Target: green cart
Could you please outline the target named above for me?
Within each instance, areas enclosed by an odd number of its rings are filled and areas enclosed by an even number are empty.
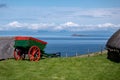
[[[15,38],[15,43],[14,48],[15,46],[14,54],[14,58],[17,60],[25,59],[25,56],[27,53],[30,60],[31,61],[39,61],[40,59],[43,55],[46,56],[48,55],[44,53],[44,50],[46,46],[47,42],[40,40],[37,39],[32,37],[18,36],[16,37]]]

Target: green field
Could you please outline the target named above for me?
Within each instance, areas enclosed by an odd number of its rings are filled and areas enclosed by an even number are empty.
[[[6,60],[0,61],[0,80],[120,80],[120,63],[115,63],[110,61],[106,59],[106,54],[102,55],[100,55],[89,57],[79,57],[61,58],[52,58],[42,59],[38,62],[31,62],[27,60],[21,61],[16,61],[13,59]]]

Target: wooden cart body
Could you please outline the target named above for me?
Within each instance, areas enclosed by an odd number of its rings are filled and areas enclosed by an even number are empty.
[[[24,59],[26,54],[28,54],[28,55],[30,59],[30,61],[38,61],[43,54],[44,54],[44,50],[46,46],[47,42],[31,37],[19,36],[18,36],[16,37],[15,38],[15,43],[14,48],[15,46],[14,54],[14,58],[17,60]]]
[[[25,37],[17,36],[19,37],[15,37],[15,43],[14,47],[18,47],[29,48],[32,46],[38,46],[41,50],[45,50],[44,49],[46,46],[47,42],[40,40],[37,39],[32,37]]]

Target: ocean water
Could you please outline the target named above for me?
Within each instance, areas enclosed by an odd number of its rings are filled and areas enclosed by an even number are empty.
[[[105,47],[106,43],[109,38],[110,37],[88,37],[82,36],[84,37],[80,36],[82,37],[76,37],[72,36],[68,37],[67,36],[65,37],[44,37],[38,38],[47,42],[48,42],[48,43],[45,49],[45,52],[50,54],[51,53],[61,52],[61,56],[63,57],[68,56],[75,56],[76,54],[79,55],[86,54],[94,52],[98,52],[105,49]]]

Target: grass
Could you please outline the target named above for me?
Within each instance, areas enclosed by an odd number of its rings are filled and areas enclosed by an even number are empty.
[[[31,62],[27,60],[21,61],[16,61],[13,59],[6,60],[2,61],[0,61],[0,80],[120,80],[120,63],[115,63],[110,61],[106,59],[106,54],[102,55],[100,55],[89,57],[79,57],[61,58],[51,58],[43,59],[38,62]]]

